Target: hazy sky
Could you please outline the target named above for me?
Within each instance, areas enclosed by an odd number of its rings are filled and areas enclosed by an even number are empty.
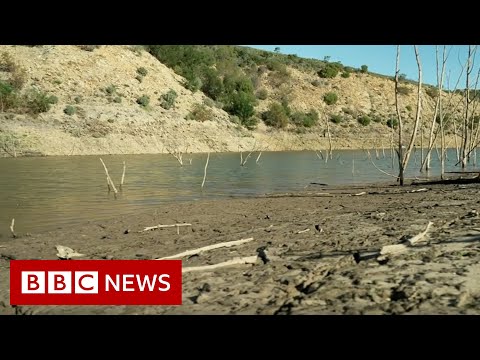
[[[322,59],[326,56],[330,56],[330,61],[340,61],[342,64],[358,68],[364,64],[368,65],[370,71],[386,75],[394,75],[395,71],[396,49],[396,45],[248,45],[246,46],[272,51],[278,46],[282,54],[295,54],[301,57]],[[450,88],[453,88],[461,72],[460,60],[464,65],[466,60],[468,51],[468,45],[454,45],[452,46],[447,46],[447,52],[450,51],[446,69],[446,75],[450,73]],[[423,83],[436,85],[436,64],[435,45],[418,45],[423,71]],[[400,57],[400,73],[406,74],[408,79],[417,80],[418,76],[418,71],[414,51],[412,45],[402,45]],[[472,76],[475,78],[477,74],[479,59],[477,59]],[[463,76],[458,88],[465,88],[465,80]],[[439,45],[439,53],[441,57],[443,45]]]

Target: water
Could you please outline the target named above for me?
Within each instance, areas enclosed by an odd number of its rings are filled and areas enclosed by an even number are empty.
[[[98,156],[49,157],[35,158],[0,158],[0,241],[8,238],[11,219],[15,217],[15,230],[19,233],[36,233],[93,220],[109,219],[119,215],[133,214],[155,208],[167,202],[230,197],[243,197],[269,193],[303,190],[311,182],[331,184],[363,184],[375,182],[395,182],[394,178],[384,174],[376,169],[363,151],[334,151],[333,158],[327,162],[318,158],[313,151],[297,152],[264,152],[257,165],[257,153],[252,154],[245,167],[241,167],[239,153],[211,153],[205,185],[201,190],[206,154],[185,154],[183,168],[172,155],[134,155],[102,156],[115,183],[119,188],[124,159],[127,165],[124,188],[117,198],[107,192],[106,177]],[[380,150],[379,159],[375,159],[375,152],[370,152],[375,163],[381,170],[397,175],[396,164],[393,170],[389,150],[384,158]],[[405,177],[420,176],[418,162],[421,155],[417,152],[416,159],[412,157]],[[439,162],[435,150],[432,155],[432,170],[430,176],[439,176]],[[455,165],[455,152],[450,150],[446,171],[460,170]],[[353,159],[355,172],[353,177]]]

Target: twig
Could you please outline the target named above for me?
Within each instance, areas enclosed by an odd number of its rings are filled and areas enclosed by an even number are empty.
[[[157,260],[161,260],[177,258],[198,254],[202,252],[220,248],[236,246],[252,241],[255,238],[246,238],[248,239],[243,239],[239,240],[220,243],[207,246],[196,249],[189,250],[181,253],[169,256],[156,259]]]
[[[150,227],[146,227],[142,230],[138,232],[144,232],[161,228],[164,228],[177,227],[177,233],[179,227],[187,226],[191,226],[191,224],[189,223],[178,223],[180,224],[162,225],[158,225]]]
[[[208,164],[209,162],[209,156],[210,154],[208,153],[206,162],[204,170],[204,175],[201,187],[203,188],[201,189],[203,189],[206,177]]]
[[[354,196],[361,196],[367,194],[366,192],[362,192],[358,193],[353,195]]]
[[[194,267],[186,267],[182,269],[182,273],[192,272],[197,271],[207,271],[229,266],[243,264],[254,264],[257,262],[258,256],[248,256],[250,257],[237,258],[227,261],[211,265],[200,266]]]
[[[14,229],[15,219],[13,218],[11,222],[10,229],[11,233],[13,237],[14,238],[18,237],[17,236],[14,231]]]

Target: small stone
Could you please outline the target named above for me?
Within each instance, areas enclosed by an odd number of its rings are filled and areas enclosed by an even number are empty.
[[[124,231],[124,234],[128,234],[130,231],[131,230],[127,229]]]

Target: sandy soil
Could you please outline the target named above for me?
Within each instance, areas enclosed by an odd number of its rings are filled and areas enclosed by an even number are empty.
[[[478,213],[478,185],[423,186],[428,191],[414,192],[419,186],[398,187],[394,186],[350,187],[326,187],[311,185],[305,192],[252,198],[194,202],[164,205],[153,212],[101,222],[92,222],[78,226],[9,240],[0,244],[0,314],[480,314],[480,219]],[[9,259],[56,259],[56,244],[68,246],[87,255],[85,259],[152,259],[203,246],[253,236],[254,241],[237,247],[218,249],[184,259],[184,266],[213,264],[239,257],[256,255],[259,247],[267,246],[267,264],[260,259],[254,265],[237,265],[212,271],[185,273],[183,277],[183,306],[30,306],[10,307],[9,302]],[[429,221],[434,222],[425,241],[398,255],[390,256],[386,262],[379,262],[375,257],[357,262],[359,254],[378,250],[385,245],[397,244],[424,230]],[[180,236],[172,228],[139,233],[147,225],[189,222],[194,226],[180,229]],[[354,196],[363,191],[366,195]]]

